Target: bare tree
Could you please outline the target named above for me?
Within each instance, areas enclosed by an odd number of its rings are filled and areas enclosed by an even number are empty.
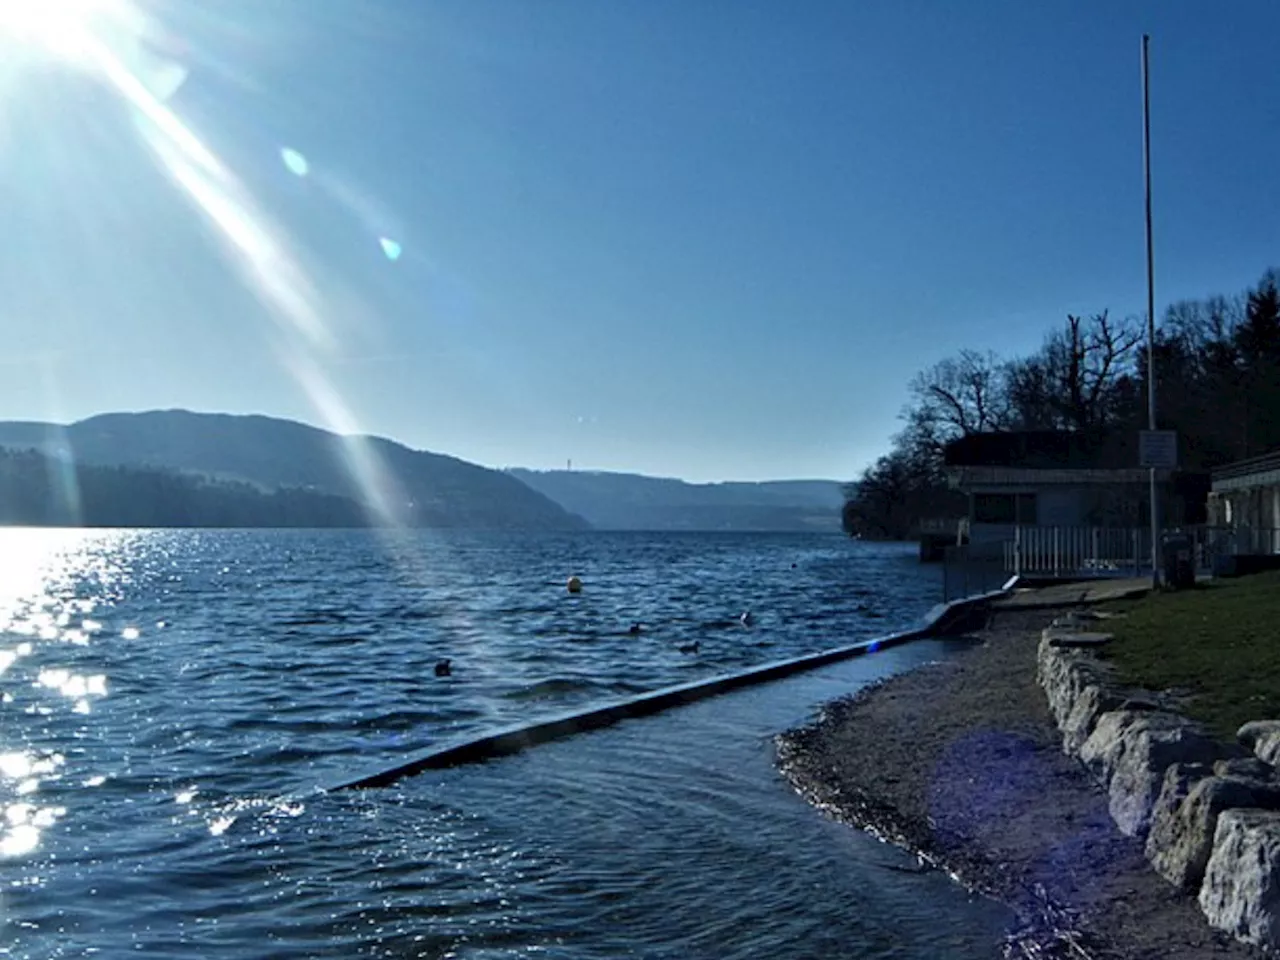
[[[1009,411],[1004,379],[1004,365],[994,353],[965,350],[956,357],[943,360],[917,375],[910,385],[912,401],[904,413],[910,431],[942,443],[973,433],[1001,429],[1007,426]]]
[[[1065,429],[1084,430],[1106,426],[1116,419],[1118,402],[1132,374],[1135,349],[1144,339],[1139,325],[1133,320],[1115,321],[1105,311],[1087,318],[1069,315],[1065,326],[1051,334],[1039,352],[1031,357],[1011,363],[1005,370],[1006,391],[1012,419],[1018,426],[1031,429]]]

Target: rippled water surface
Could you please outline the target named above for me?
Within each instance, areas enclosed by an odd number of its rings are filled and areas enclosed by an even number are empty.
[[[559,537],[407,535],[391,541],[368,532],[0,531],[0,841],[0,956],[371,957],[988,956],[1004,916],[936,878],[882,869],[895,853],[820,817],[790,794],[772,771],[769,738],[825,699],[943,651],[923,643],[554,744],[483,766],[430,773],[389,790],[327,795],[316,789],[462,735],[904,628],[939,598],[937,570],[918,565],[909,549],[820,536],[577,534]],[[570,572],[584,578],[580,596],[563,589]],[[433,675],[439,658],[452,660],[452,676]]]

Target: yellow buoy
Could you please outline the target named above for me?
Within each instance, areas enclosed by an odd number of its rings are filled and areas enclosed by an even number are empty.
[[[567,589],[569,593],[580,593],[582,589],[582,582],[579,577],[575,575],[570,577],[567,582]]]

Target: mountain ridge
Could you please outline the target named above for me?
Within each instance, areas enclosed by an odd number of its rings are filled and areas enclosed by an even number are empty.
[[[842,483],[821,480],[731,481],[692,483],[677,479],[604,471],[562,470],[537,471],[524,468],[506,468],[509,473],[602,530],[685,530],[796,531],[839,531],[843,500]]]
[[[199,413],[179,408],[125,413],[104,413],[68,424],[27,421],[0,421],[0,448],[29,449],[84,465],[150,467],[254,485],[266,491],[289,489],[320,492],[353,499],[372,515],[372,522],[395,523],[413,527],[460,527],[546,530],[585,529],[588,523],[509,475],[444,454],[415,450],[388,438],[362,435],[346,436],[296,421],[256,414]]]

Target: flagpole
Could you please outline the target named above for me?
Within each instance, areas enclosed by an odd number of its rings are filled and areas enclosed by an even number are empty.
[[[1144,34],[1142,38],[1143,122],[1143,154],[1144,160],[1147,296],[1147,370],[1148,430],[1157,430],[1154,352],[1155,329],[1154,310],[1154,277],[1150,140],[1149,35]],[[1158,557],[1159,539],[1158,497],[1155,467],[1149,467],[1149,474],[1151,557],[1153,587],[1158,588],[1160,584]]]

